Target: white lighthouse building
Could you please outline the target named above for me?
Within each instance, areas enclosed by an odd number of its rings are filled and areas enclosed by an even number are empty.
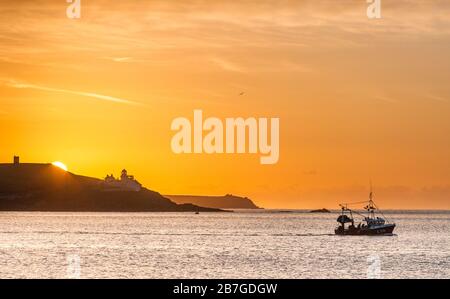
[[[116,179],[111,173],[111,175],[107,175],[104,181],[104,191],[132,191],[137,192],[141,190],[142,186],[132,175],[128,175],[127,171],[124,169],[121,174],[120,179]]]

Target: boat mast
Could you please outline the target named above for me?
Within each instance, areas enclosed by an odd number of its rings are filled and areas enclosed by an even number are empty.
[[[369,199],[368,210],[369,218],[375,218],[374,211],[375,210],[373,200],[373,196],[372,181],[370,181],[370,188]]]

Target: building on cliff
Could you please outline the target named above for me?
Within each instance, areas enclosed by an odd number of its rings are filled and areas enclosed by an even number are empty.
[[[116,191],[132,191],[137,192],[141,190],[142,186],[132,175],[128,175],[127,170],[123,169],[121,174],[120,179],[116,179],[111,173],[111,175],[107,175],[103,183],[103,191],[113,192]]]

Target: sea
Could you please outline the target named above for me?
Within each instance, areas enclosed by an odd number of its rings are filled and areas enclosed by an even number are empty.
[[[0,212],[0,278],[212,278],[399,278],[450,278],[450,211],[386,211],[386,218],[397,225],[392,236],[338,236],[334,234],[338,212],[318,214],[295,210],[239,210],[230,213],[99,213],[5,212]]]

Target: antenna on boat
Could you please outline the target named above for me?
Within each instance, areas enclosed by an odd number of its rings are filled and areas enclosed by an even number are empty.
[[[374,212],[375,209],[373,199],[373,190],[372,181],[370,178],[370,189],[369,198],[369,202],[367,206],[368,216],[373,218],[375,217]]]

